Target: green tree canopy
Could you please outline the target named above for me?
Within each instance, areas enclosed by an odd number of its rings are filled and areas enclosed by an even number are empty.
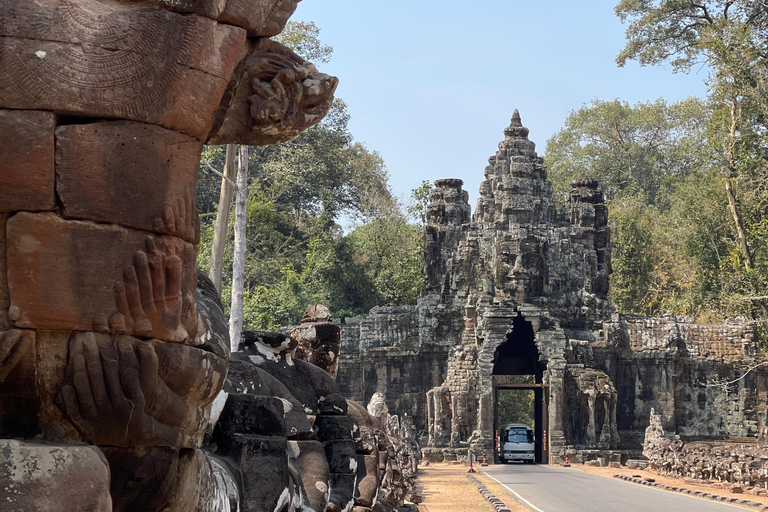
[[[714,193],[713,185],[721,186],[730,221],[727,238],[709,242],[705,247],[716,247],[727,241],[717,252],[718,266],[716,271],[702,259],[696,267],[699,273],[717,274],[717,293],[710,293],[720,299],[720,311],[741,311],[764,327],[768,321],[768,305],[765,275],[768,241],[765,236],[768,170],[768,13],[766,2],[758,0],[622,0],[616,7],[616,13],[627,25],[627,44],[616,59],[620,66],[632,58],[645,66],[669,62],[675,71],[689,71],[695,64],[707,65],[708,71],[709,102],[712,113],[708,119],[706,135],[700,143],[710,151],[710,164],[698,178],[706,177],[706,182],[698,181],[701,187]]]
[[[565,127],[555,134],[547,143],[545,159],[549,176],[559,197],[570,189],[569,181],[578,178],[598,179],[608,199],[642,195],[647,204],[663,202],[670,182],[706,165],[710,157],[702,146],[710,113],[706,103],[696,98],[690,98],[682,102],[670,105],[662,99],[632,106],[620,100],[606,101],[597,100],[571,113],[566,120]]]
[[[544,156],[555,190],[566,191],[572,178],[596,178],[607,192],[612,248],[612,269],[610,297],[623,313],[655,314],[664,309],[695,317],[701,321],[720,321],[726,315],[744,315],[760,320],[759,305],[742,299],[768,294],[765,286],[767,237],[765,229],[767,180],[756,179],[764,168],[757,164],[734,180],[744,223],[754,259],[755,269],[744,268],[738,234],[734,227],[726,191],[722,185],[723,139],[713,125],[721,121],[717,103],[693,98],[670,105],[662,100],[632,106],[620,101],[595,101],[570,114],[563,129],[549,140]]]
[[[249,148],[249,176],[247,214],[247,246],[244,321],[245,329],[275,330],[298,321],[308,304],[324,303],[338,317],[367,313],[372,306],[391,303],[415,303],[421,282],[421,243],[417,228],[408,223],[402,208],[389,189],[387,171],[381,156],[355,140],[348,128],[349,115],[346,104],[337,98],[325,119],[292,141],[277,145]],[[210,169],[221,170],[224,164],[224,147],[207,147],[204,152],[196,200],[203,222],[199,264],[204,270],[208,266],[212,233],[211,223],[217,207],[221,178]],[[313,23],[290,23],[278,39],[308,60],[328,61],[333,49],[319,41],[319,30]],[[224,268],[232,268],[231,236],[225,251]],[[228,296],[231,276],[224,272],[222,296]],[[343,221],[356,227],[346,235],[339,223]]]

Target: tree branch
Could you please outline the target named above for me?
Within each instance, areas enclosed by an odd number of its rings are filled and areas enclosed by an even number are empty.
[[[711,24],[715,24],[713,20],[709,14],[707,7],[704,5],[697,4],[692,1],[691,0],[690,5],[693,7],[702,10],[703,14],[700,18],[705,19]]]
[[[734,0],[729,0],[727,1],[726,1],[724,6],[723,15],[726,20],[728,20],[728,11],[734,2]]]
[[[764,295],[762,296],[755,296],[731,299],[732,302],[738,302],[745,301],[743,302],[752,301],[759,301],[768,300],[768,295]]]
[[[768,365],[768,361],[762,361],[762,362],[751,365],[742,373],[742,375],[732,380],[728,381],[712,382],[712,381],[702,384],[706,387],[720,387],[725,388],[730,385],[734,384],[744,379],[748,374],[762,366]]]
[[[225,180],[233,187],[234,191],[237,191],[237,187],[236,183],[219,171],[214,168],[209,162],[205,161],[203,161],[208,168],[209,171],[220,177]]]

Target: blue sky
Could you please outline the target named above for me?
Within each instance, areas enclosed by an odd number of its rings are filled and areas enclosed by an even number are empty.
[[[616,1],[552,1],[548,2],[437,0],[303,0],[292,20],[314,22],[321,29],[320,38],[335,49],[331,62],[317,67],[340,78],[337,94],[349,104],[351,134],[384,157],[394,193],[405,200],[420,181],[451,177],[464,179],[473,209],[488,157],[494,154],[514,109],[518,108],[540,155],[544,153],[547,140],[562,127],[569,112],[594,99],[611,100],[617,98],[633,103],[661,98],[674,101],[705,93],[706,70],[688,75],[672,73],[669,67],[641,67],[633,62],[620,69],[613,60],[624,45],[624,27],[613,11]]]

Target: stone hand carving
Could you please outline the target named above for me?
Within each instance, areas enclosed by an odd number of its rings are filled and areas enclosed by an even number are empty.
[[[188,240],[192,240],[199,241],[200,224],[195,203],[195,192],[193,188],[188,186],[183,197],[178,197],[176,204],[168,204],[164,207],[160,216],[156,217],[153,221],[153,231],[160,233],[172,233]]]
[[[166,355],[162,360],[152,343],[127,336],[85,332],[74,334],[70,342],[70,350],[65,379],[61,389],[59,399],[67,415],[88,441],[98,445],[123,446],[148,446],[191,447],[200,444],[195,438],[200,437],[207,423],[207,418],[204,408],[218,391],[224,374],[219,373],[216,385],[209,387],[205,397],[184,395],[176,391],[185,387],[184,381],[196,383],[199,379],[187,378],[205,365],[184,364],[189,360],[182,355],[174,361]],[[170,381],[176,389],[170,388],[166,381]]]
[[[287,48],[269,39],[260,39],[254,44],[245,60],[240,64],[238,80],[230,83],[230,89],[222,105],[225,110],[215,124],[207,144],[219,144],[235,142],[253,145],[275,144],[296,138],[300,133],[321,120],[331,107],[338,79],[318,71],[315,66],[307,62]]]
[[[150,237],[146,239],[146,251],[136,251],[133,264],[126,266],[123,271],[123,279],[116,282],[114,287],[116,307],[117,311],[109,318],[107,326],[103,319],[98,319],[94,322],[96,330],[102,332],[135,333],[141,336],[154,337],[175,342],[183,342],[192,334],[185,327],[193,331],[197,322],[194,297],[183,297],[181,286],[182,262],[173,244],[164,244],[158,239]],[[176,216],[169,207],[163,214],[164,219],[157,222],[175,222]]]
[[[16,366],[24,355],[33,346],[33,339],[29,331],[16,330],[14,329],[3,332],[0,332],[0,383],[2,383],[8,375]]]

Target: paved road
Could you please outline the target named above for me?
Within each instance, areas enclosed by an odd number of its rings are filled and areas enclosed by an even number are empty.
[[[657,512],[680,511],[709,512],[743,512],[748,509],[681,494],[652,488],[629,482],[588,473],[575,468],[564,468],[557,466],[514,464],[491,466],[483,469],[483,473],[499,482],[525,505],[537,512]],[[499,496],[505,502],[508,496]]]

